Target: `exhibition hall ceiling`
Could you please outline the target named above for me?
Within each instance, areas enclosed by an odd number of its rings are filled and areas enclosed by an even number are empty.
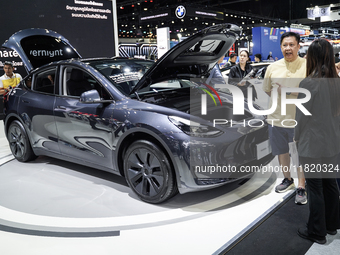
[[[317,19],[314,21],[307,20],[307,12],[306,8],[310,7],[327,5],[332,4],[339,4],[340,1],[320,0],[281,0],[277,1],[269,0],[199,0],[195,1],[183,0],[145,0],[141,1],[133,0],[117,0],[117,8],[119,32],[119,37],[151,37],[155,35],[155,28],[160,27],[170,27],[170,31],[174,34],[182,33],[185,37],[196,31],[208,26],[223,22],[233,23],[242,26],[244,33],[244,39],[250,39],[252,27],[259,26],[279,27],[286,26],[290,23],[298,24],[303,23],[307,23],[314,29],[321,27],[329,27],[340,28],[340,21],[333,21],[322,23]],[[188,9],[192,8],[196,10],[207,11],[223,12],[223,19],[215,20],[211,18],[188,16],[188,15],[181,19],[177,18],[175,14],[176,6],[182,5]],[[165,12],[170,12],[166,17],[141,21],[141,17],[160,14]]]

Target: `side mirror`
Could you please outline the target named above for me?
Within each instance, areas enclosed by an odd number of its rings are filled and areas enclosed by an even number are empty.
[[[101,99],[99,94],[97,90],[94,89],[84,92],[80,95],[80,99],[79,101],[83,103],[89,103],[87,104],[96,103],[111,103],[114,101],[112,100],[103,100]]]

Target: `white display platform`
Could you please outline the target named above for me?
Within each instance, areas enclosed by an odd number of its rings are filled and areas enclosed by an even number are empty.
[[[282,180],[277,178],[275,173],[257,174],[241,186],[236,183],[220,187],[216,189],[176,196],[169,201],[159,205],[148,204],[139,200],[128,187],[123,178],[112,174],[47,157],[40,157],[35,161],[27,163],[20,163],[11,156],[7,142],[3,134],[3,122],[0,121],[0,254],[59,254],[198,254],[217,254],[229,245],[281,203],[290,193],[279,194],[274,192],[274,186]],[[271,164],[278,164],[276,158]]]

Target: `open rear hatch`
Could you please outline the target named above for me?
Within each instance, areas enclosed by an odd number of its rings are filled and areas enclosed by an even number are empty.
[[[31,29],[26,29],[19,31],[11,36],[2,46],[16,51],[21,58],[24,64],[27,71],[30,72],[34,69],[44,65],[55,61],[71,59],[72,58],[81,58],[81,57],[74,47],[70,44],[69,44],[68,40],[61,35],[53,31],[46,29],[33,28]]]

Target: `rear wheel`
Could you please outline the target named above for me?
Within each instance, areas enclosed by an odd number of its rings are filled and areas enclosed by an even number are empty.
[[[35,159],[36,157],[32,149],[29,141],[28,136],[23,126],[19,121],[15,120],[10,124],[7,135],[11,151],[14,156],[18,161],[25,162],[30,161]]]
[[[131,144],[131,145],[127,150],[124,157],[124,171],[126,180],[131,188],[138,196],[142,200],[151,203],[160,203],[165,201],[177,193],[177,188],[175,175],[166,155],[159,146],[149,141],[143,140],[139,140]]]

